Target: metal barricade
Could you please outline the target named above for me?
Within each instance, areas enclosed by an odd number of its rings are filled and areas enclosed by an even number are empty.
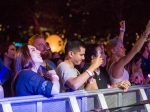
[[[145,100],[150,99],[150,85],[141,85],[139,86],[133,86],[129,88],[128,92],[124,92],[120,89],[116,88],[112,89],[106,89],[87,91],[78,91],[65,93],[61,93],[50,98],[44,97],[40,95],[31,96],[17,97],[4,98],[0,99],[0,104],[1,104],[0,108],[0,112],[89,112],[95,108],[107,109],[115,107],[124,106],[136,103]],[[144,105],[128,107],[113,110],[112,112],[150,112],[150,105],[148,104],[144,104]]]

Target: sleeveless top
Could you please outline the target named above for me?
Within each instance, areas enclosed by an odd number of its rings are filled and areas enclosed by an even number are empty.
[[[115,63],[116,62],[113,62],[108,69],[108,73],[110,78],[111,84],[116,84],[114,83],[120,82],[124,80],[129,80],[129,75],[127,69],[126,71],[124,67],[124,70],[122,76],[118,79],[113,78],[112,75],[112,68]]]

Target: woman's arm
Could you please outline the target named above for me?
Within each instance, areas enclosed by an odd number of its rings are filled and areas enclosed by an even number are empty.
[[[129,53],[124,57],[119,60],[116,65],[117,65],[117,67],[123,66],[121,67],[123,67],[133,58],[135,54],[139,52],[144,43],[148,36],[150,32],[150,21],[149,21],[146,28],[144,32],[139,39],[135,44]]]
[[[47,76],[46,77],[51,80],[53,84],[51,92],[51,95],[54,95],[59,93],[60,92],[60,88],[59,77],[57,76],[55,71],[53,70],[51,70],[47,72]]]
[[[92,78],[88,80],[86,85],[85,90],[97,90],[98,88],[96,81],[94,78]]]
[[[143,84],[148,84],[150,81],[150,74],[148,74],[148,75],[145,79]]]
[[[119,82],[112,85],[113,88],[122,88],[124,91],[125,93],[131,85],[129,81],[128,80],[124,80],[124,81]]]
[[[118,39],[119,37],[122,41],[123,43],[125,29],[125,21],[123,19],[120,23],[120,33]]]

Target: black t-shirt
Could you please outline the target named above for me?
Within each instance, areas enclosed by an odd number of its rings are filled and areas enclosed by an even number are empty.
[[[146,58],[142,56],[141,58],[142,60],[142,65],[141,66],[144,77],[145,79],[149,73],[150,75],[150,58],[149,56],[147,60]]]
[[[94,74],[94,80],[95,78],[97,83],[98,89],[106,89],[108,84],[110,85],[110,79],[106,71],[106,68],[104,67],[100,67],[100,73],[98,76],[96,72],[94,72],[95,76]],[[87,70],[89,68],[90,64],[88,64],[84,66],[83,71],[83,72]]]

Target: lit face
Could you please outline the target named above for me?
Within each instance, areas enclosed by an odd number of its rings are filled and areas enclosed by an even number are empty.
[[[10,45],[7,52],[5,54],[6,57],[10,59],[14,59],[13,60],[15,59],[16,47],[14,45]]]
[[[37,38],[35,41],[33,46],[38,50],[41,52],[46,48],[46,40],[45,42],[44,38]]]
[[[85,56],[85,48],[81,47],[80,46],[80,51],[76,52],[72,52],[72,55],[71,60],[74,65],[80,65],[80,63],[83,62],[81,61],[85,59],[84,54]]]
[[[116,56],[120,58],[125,56],[125,53],[126,49],[125,49],[123,44],[120,42],[118,42],[117,46],[115,48],[115,52]]]
[[[43,62],[42,58],[40,54],[40,51],[35,48],[34,46],[30,45],[28,45],[28,48],[30,52],[30,55],[32,59],[36,66],[37,65],[41,65]]]
[[[136,65],[139,69],[141,66],[142,62],[141,58],[136,62]]]

